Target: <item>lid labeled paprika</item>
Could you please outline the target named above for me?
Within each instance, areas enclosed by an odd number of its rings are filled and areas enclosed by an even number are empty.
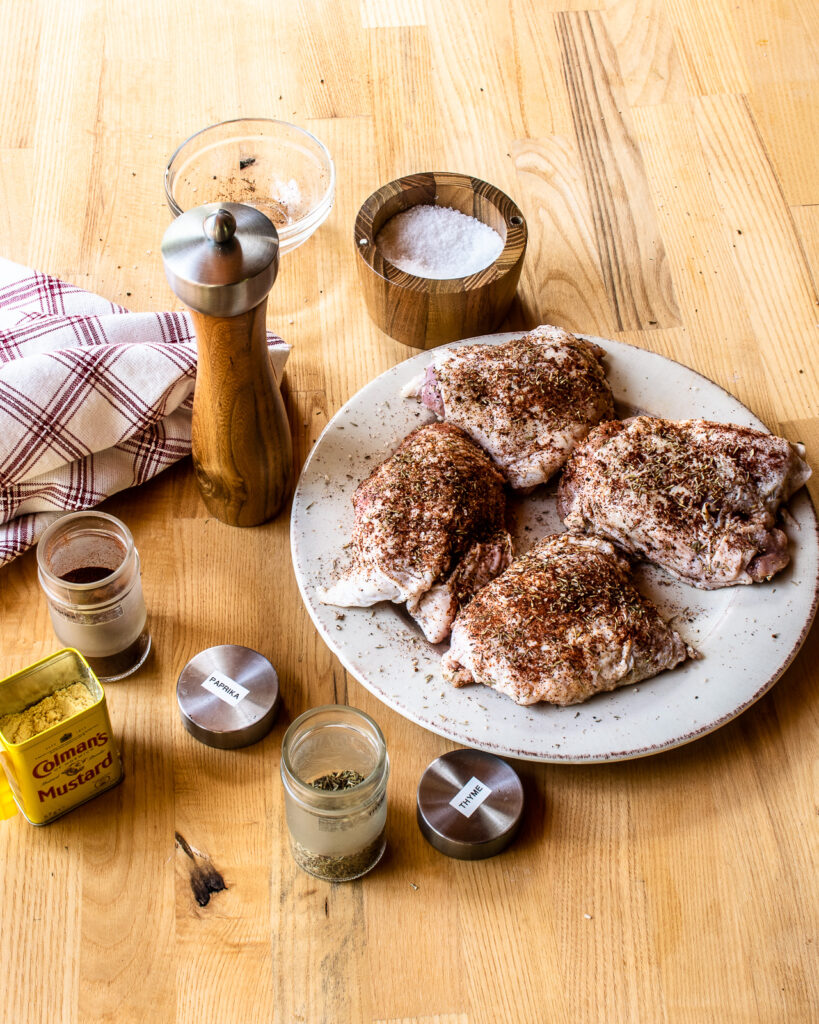
[[[279,703],[279,686],[277,673],[269,661],[255,650],[239,645],[218,645],[202,651],[189,661],[180,674],[177,685],[177,698],[183,725],[198,740],[206,745],[223,749],[233,749],[250,745],[262,739],[272,728]]]

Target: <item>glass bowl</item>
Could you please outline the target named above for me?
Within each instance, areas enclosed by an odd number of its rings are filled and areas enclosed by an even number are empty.
[[[168,205],[174,216],[207,202],[230,201],[253,206],[268,216],[277,228],[280,242],[280,255],[297,248],[323,223],[332,208],[335,190],[335,168],[327,148],[311,133],[293,124],[272,119],[250,118],[222,122],[199,131],[180,145],[170,159],[165,171],[165,192]]]

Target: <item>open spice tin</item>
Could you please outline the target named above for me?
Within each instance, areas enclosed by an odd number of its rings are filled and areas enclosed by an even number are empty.
[[[10,818],[19,810],[32,825],[44,825],[117,785],[123,776],[120,754],[112,733],[103,687],[79,651],[67,647],[0,681],[0,721],[6,715],[21,712],[57,691],[74,683],[83,683],[91,695],[94,704],[19,743],[10,742],[0,730],[0,754],[6,776],[0,775],[0,818]]]

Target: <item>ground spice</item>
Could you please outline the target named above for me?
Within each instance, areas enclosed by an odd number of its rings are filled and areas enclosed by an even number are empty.
[[[77,682],[56,691],[20,712],[9,714],[0,719],[0,731],[9,743],[21,743],[90,707],[95,703],[91,693],[83,683]]]
[[[266,183],[258,182],[252,177],[244,175],[214,178],[218,183],[210,189],[210,202],[228,201],[245,204],[257,209],[270,219],[276,228],[283,228],[293,223],[301,217],[304,204],[300,188],[295,178],[284,181],[278,179]],[[240,162],[240,169],[244,170],[255,163],[255,158],[249,158]],[[248,175],[254,173],[248,170]]]

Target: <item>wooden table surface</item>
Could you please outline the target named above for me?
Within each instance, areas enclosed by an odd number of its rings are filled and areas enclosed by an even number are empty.
[[[687,747],[634,762],[583,766],[518,764],[528,802],[520,839],[502,856],[476,864],[449,860],[428,846],[415,826],[415,790],[425,765],[452,746],[380,705],[329,653],[302,607],[290,562],[287,513],[260,529],[236,530],[205,517],[187,459],[138,490],[122,493],[103,506],[129,523],[140,551],[156,652],[143,672],[106,690],[127,773],[123,785],[45,829],[31,828],[20,816],[0,827],[0,872],[5,882],[0,936],[3,1022],[246,1022],[495,1024],[499,1022],[805,1022],[819,1020],[817,840],[819,684],[817,629],[774,690],[733,723]],[[271,297],[269,323],[292,343],[286,393],[299,465],[330,415],[367,381],[413,353],[370,324],[357,281],[351,229],[358,206],[378,185],[405,173],[430,169],[469,172],[498,185],[521,205],[531,233],[521,284],[507,328],[552,323],[633,343],[687,363],[729,389],[777,432],[805,443],[818,470],[819,124],[817,120],[819,12],[813,0],[389,0],[38,2],[0,2],[0,255],[53,273],[140,311],[179,307],[164,280],[158,248],[169,219],[161,191],[164,163],[180,140],[209,123],[246,114],[304,124],[328,144],[338,170],[336,205],[324,227],[284,263]],[[286,724],[308,706],[344,700],[372,714],[384,729],[392,762],[388,857],[362,882],[329,886],[297,870],[288,851],[278,767]],[[254,747],[228,754],[200,746],[181,728],[174,694],[178,672],[194,652],[226,641],[247,645],[270,657],[280,673],[284,706],[272,735]],[[30,553],[0,572],[1,676],[57,648]],[[175,832],[212,859],[229,887],[200,909]]]

